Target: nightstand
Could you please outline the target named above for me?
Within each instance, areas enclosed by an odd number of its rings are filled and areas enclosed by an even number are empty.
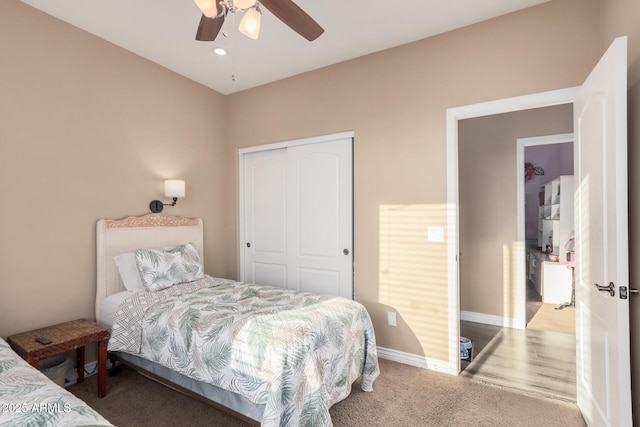
[[[102,399],[106,394],[106,365],[107,343],[110,336],[109,329],[85,319],[71,321],[7,337],[7,341],[15,352],[37,369],[40,360],[72,350],[77,348],[77,363],[78,383],[84,382],[85,345],[94,343],[98,344],[98,396]],[[51,344],[42,344],[35,339],[39,337],[43,337],[51,340]]]

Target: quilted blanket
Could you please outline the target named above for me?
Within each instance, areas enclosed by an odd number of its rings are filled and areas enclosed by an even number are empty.
[[[18,356],[4,340],[0,339],[0,426],[4,427],[27,426],[33,427],[58,426],[113,426],[109,422],[82,401],[53,382]]]
[[[265,404],[261,426],[332,426],[328,408],[349,395],[352,383],[360,377],[363,391],[372,391],[372,384],[379,374],[374,331],[368,312],[360,303],[343,298],[295,292],[279,288],[261,286],[205,276],[205,278],[159,291],[134,294],[122,303],[117,312],[108,349],[133,353],[172,369],[196,380],[203,381],[244,396],[256,404]]]

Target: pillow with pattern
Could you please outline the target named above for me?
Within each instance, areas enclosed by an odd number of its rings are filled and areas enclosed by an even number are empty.
[[[203,270],[198,253],[193,243],[156,249],[138,249],[134,250],[137,265],[144,287],[149,291],[155,291],[162,290],[177,284],[193,281],[204,277]]]

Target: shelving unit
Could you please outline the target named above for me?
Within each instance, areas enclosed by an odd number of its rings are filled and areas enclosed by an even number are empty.
[[[551,254],[558,256],[561,263],[566,263],[566,251],[564,247],[571,235],[574,227],[573,220],[574,213],[573,204],[573,199],[574,175],[561,175],[540,187],[541,203],[538,213],[538,247],[544,252],[549,244],[551,247]]]

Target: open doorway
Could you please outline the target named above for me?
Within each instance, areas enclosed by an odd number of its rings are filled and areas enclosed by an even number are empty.
[[[524,186],[524,152],[518,152],[524,145],[517,142],[524,137],[530,139],[533,135],[570,134],[573,129],[573,114],[572,103],[466,119],[458,121],[458,154],[460,278],[460,336],[472,341],[472,354],[461,354],[461,375],[527,391],[570,400],[575,400],[575,338],[541,330],[530,331],[526,329],[528,284],[526,266],[520,263],[527,248],[524,238],[518,238],[525,228],[525,197],[520,197],[520,185]],[[569,172],[556,167],[551,161],[545,163],[547,175],[533,188],[538,199],[538,189],[546,183],[546,178],[555,179],[558,171]],[[548,253],[559,257],[559,247],[561,239],[558,235]],[[539,203],[535,202],[535,237],[537,241]],[[551,279],[548,277],[546,298],[551,294]],[[558,152],[548,153],[553,163],[558,159]],[[572,161],[572,150],[567,157]]]
[[[518,203],[524,203],[524,217],[518,220],[524,222],[526,241],[526,270],[525,274],[526,298],[526,327],[532,329],[552,331],[575,335],[575,325],[574,236],[574,160],[573,133],[517,139],[517,162],[524,162],[524,173],[518,184]]]
[[[563,104],[573,104],[575,109],[574,123],[578,126],[575,131],[576,228],[575,232],[576,244],[575,284],[576,290],[576,335],[574,356],[577,373],[577,404],[589,425],[631,425],[631,403],[628,288],[629,268],[628,261],[627,120],[627,38],[619,36],[612,44],[581,86],[447,109],[447,199],[450,210],[447,225],[451,237],[447,248],[449,297],[449,370],[460,372],[460,265],[464,262],[459,252],[458,121],[470,118]],[[524,230],[519,231],[514,243],[514,266],[523,272],[526,264]],[[517,278],[518,289],[524,292],[524,280]],[[516,313],[524,318],[524,307]]]

